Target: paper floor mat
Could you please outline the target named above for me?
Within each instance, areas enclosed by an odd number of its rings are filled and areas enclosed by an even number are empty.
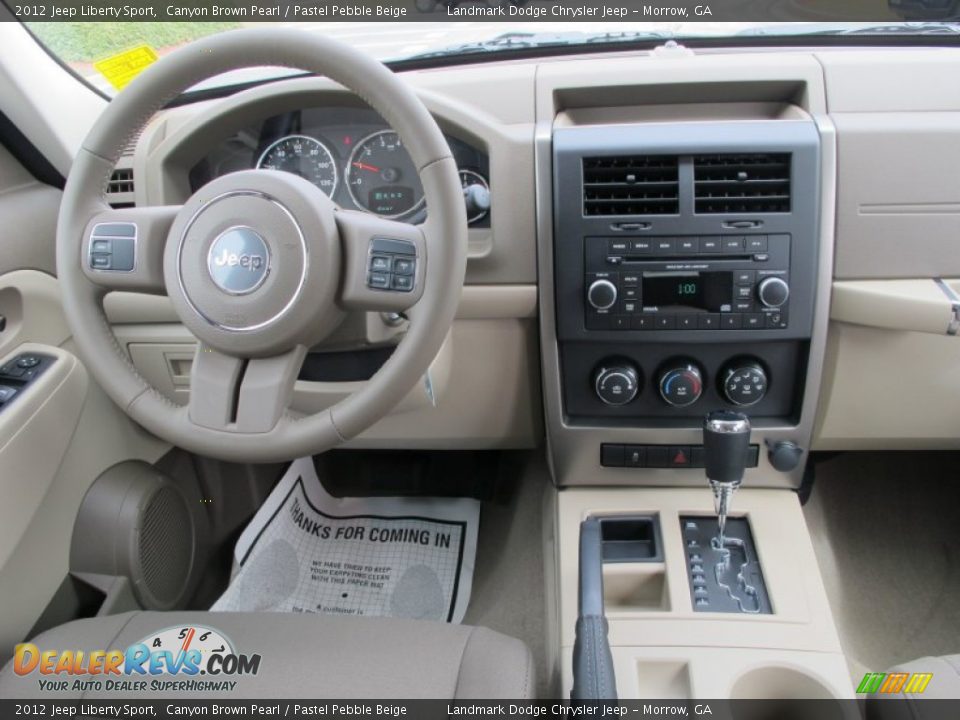
[[[335,498],[326,493],[318,479],[311,458],[296,460],[243,532],[234,551],[238,569],[227,590],[210,609],[217,611],[269,611],[317,613],[351,616],[384,616],[461,622],[469,603],[476,550],[480,503],[471,499],[380,498]]]

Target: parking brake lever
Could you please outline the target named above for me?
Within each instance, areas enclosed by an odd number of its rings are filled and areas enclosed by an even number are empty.
[[[573,686],[571,692],[572,701],[617,700],[616,682],[608,636],[608,625],[604,612],[601,521],[593,516],[583,521],[580,526],[579,555],[578,613],[575,630],[575,642],[573,652]]]

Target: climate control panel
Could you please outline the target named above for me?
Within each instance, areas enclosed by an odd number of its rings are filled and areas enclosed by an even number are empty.
[[[655,427],[661,420],[698,422],[710,410],[746,408],[753,418],[791,419],[800,411],[805,370],[805,347],[794,341],[768,341],[747,346],[740,342],[690,344],[681,342],[637,344],[603,342],[570,344],[561,348],[560,361],[566,382],[564,386],[564,401],[569,416],[596,419],[627,420],[640,427],[647,421]]]

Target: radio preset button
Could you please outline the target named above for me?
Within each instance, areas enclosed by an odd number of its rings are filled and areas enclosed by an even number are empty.
[[[632,318],[631,325],[632,329],[637,330],[651,330],[655,329],[655,316],[651,314],[641,314]]]
[[[658,238],[653,240],[654,250],[654,254],[661,255],[671,255],[676,253],[677,249],[677,238]]]
[[[618,315],[616,316],[612,316],[611,321],[611,330],[630,330],[630,316]]]
[[[677,328],[683,330],[688,330],[697,329],[698,325],[697,319],[697,315],[693,314],[687,315],[679,315],[677,318]]]
[[[721,314],[721,329],[742,329],[742,315],[737,313]]]
[[[668,330],[676,329],[676,317],[673,315],[665,315],[659,314],[654,316],[655,318],[655,325],[656,329],[661,330],[669,329]]]
[[[700,253],[721,253],[721,238],[718,236],[709,236],[707,237],[700,237]]]
[[[716,313],[708,313],[706,314],[701,314],[698,316],[698,329],[711,330],[719,329],[720,325],[720,319],[721,315]]]

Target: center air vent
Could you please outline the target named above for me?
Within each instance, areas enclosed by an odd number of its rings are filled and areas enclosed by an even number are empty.
[[[759,213],[789,212],[791,208],[791,158],[789,154],[716,154],[694,156],[695,212],[701,214]]]
[[[612,215],[625,216],[666,215],[679,214],[678,156],[649,156],[583,157],[583,211],[586,216]]]

